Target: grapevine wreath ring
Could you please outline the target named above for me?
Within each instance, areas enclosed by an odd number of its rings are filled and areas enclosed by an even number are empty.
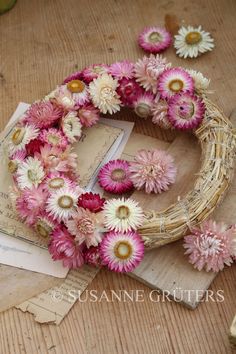
[[[11,136],[9,144],[9,166],[15,185],[14,193],[15,207],[21,219],[28,225],[35,229],[42,236],[50,236],[49,250],[54,260],[62,260],[65,266],[76,268],[84,263],[110,265],[110,269],[117,271],[131,271],[139,262],[144,249],[155,248],[182,238],[190,228],[200,223],[210,215],[222,200],[233,178],[236,141],[232,124],[217,107],[207,97],[205,86],[206,80],[201,73],[181,68],[172,68],[162,56],[152,55],[139,60],[134,64],[128,61],[117,62],[109,66],[104,64],[92,65],[66,78],[63,83],[43,99],[32,104],[25,114],[21,117]],[[135,219],[129,224],[122,224],[122,218],[127,217],[124,198],[100,208],[101,199],[97,196],[93,197],[94,213],[86,214],[91,205],[91,200],[80,199],[83,192],[78,183],[76,157],[71,150],[73,143],[79,140],[83,126],[90,127],[98,121],[100,113],[115,113],[123,106],[131,107],[144,120],[153,112],[153,105],[158,108],[161,103],[161,112],[158,124],[163,127],[184,130],[190,129],[200,142],[202,153],[202,165],[193,189],[182,199],[162,212],[148,211],[143,212],[134,200],[130,202],[137,214]],[[94,225],[98,223],[97,216],[105,211],[110,215],[115,209],[115,202],[124,212],[113,215],[120,218],[120,224],[113,227],[109,220],[103,224],[103,240],[101,234],[94,234]],[[133,246],[137,256],[135,260],[125,258]],[[109,251],[112,259],[109,263],[101,248],[100,242],[104,249]],[[75,227],[79,228],[83,237],[78,242]],[[78,222],[78,204],[82,222]],[[114,257],[119,257],[120,263],[116,266]],[[131,247],[125,240],[132,237]],[[101,253],[104,257],[99,264]],[[119,243],[115,244],[116,236]],[[102,208],[101,213],[95,213]],[[86,231],[89,236],[86,240]]]

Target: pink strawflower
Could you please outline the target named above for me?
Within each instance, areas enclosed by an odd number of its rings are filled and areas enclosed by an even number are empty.
[[[38,215],[36,220],[33,226],[35,230],[40,236],[44,238],[48,238],[59,225],[59,224],[52,219],[52,218],[47,215],[47,213],[43,211]]]
[[[37,219],[38,215],[44,211],[46,202],[48,195],[49,194],[45,191],[44,186],[40,185],[38,188],[34,187],[30,189],[24,189],[21,194],[16,200],[16,209],[20,217],[26,224],[30,226],[34,224]]]
[[[81,267],[84,263],[83,255],[81,246],[76,243],[75,238],[71,235],[69,233],[64,227],[58,227],[53,233],[50,242],[49,247],[49,251],[52,256],[53,260],[62,260],[64,267],[73,268],[77,268]]]
[[[71,110],[75,110],[77,109],[89,101],[88,89],[86,84],[83,81],[79,80],[70,80],[72,81],[67,82],[67,84],[59,86],[58,87],[53,94],[58,104],[64,108],[64,109]]]
[[[160,93],[161,97],[161,98],[166,99],[170,98],[171,96],[179,93],[186,92],[193,93],[194,91],[194,84],[193,79],[188,72],[181,68],[171,68],[166,70],[160,75],[158,83],[158,89]]]
[[[89,83],[94,79],[98,77],[98,76],[109,72],[109,66],[105,64],[94,64],[89,66],[83,70],[83,75],[85,82]]]
[[[98,181],[101,187],[106,191],[111,193],[120,194],[130,191],[133,187],[133,184],[131,180],[130,181],[129,163],[128,161],[117,159],[119,160],[114,160],[110,161],[101,168],[98,175]]]
[[[75,188],[75,182],[70,179],[63,173],[56,171],[54,172],[50,172],[43,183],[44,183],[45,187],[48,190],[52,192],[59,189],[66,187],[70,187]]]
[[[171,35],[165,28],[159,27],[146,27],[140,34],[138,38],[138,42],[139,46],[147,52],[155,54],[162,52],[170,46],[172,41]]]
[[[175,182],[176,174],[176,168],[172,157],[164,151],[155,149],[151,150],[143,150],[145,149],[139,151],[135,157],[133,162],[130,162],[131,179],[133,183],[135,188],[140,189],[144,188],[146,193],[160,193],[169,189],[169,186]]]
[[[100,245],[100,253],[101,259],[103,264],[108,266],[109,269],[118,272],[131,272],[136,268],[143,258],[144,254],[144,244],[140,236],[135,232],[131,231],[126,233],[110,231],[105,235]]]
[[[28,156],[34,156],[35,153],[39,153],[41,148],[43,144],[41,140],[39,139],[33,139],[35,140],[31,140],[26,146],[27,157]]]
[[[142,118],[148,118],[151,114],[151,110],[153,105],[154,99],[154,97],[152,93],[148,92],[144,92],[138,96],[133,104],[134,110],[137,115]]]
[[[134,75],[136,79],[136,80],[146,91],[150,91],[154,93],[155,95],[157,92],[157,87],[158,81],[160,76],[163,72],[165,70],[171,66],[171,64],[166,62],[166,59],[162,57],[163,56],[157,54],[156,56],[152,54],[149,57],[145,56],[141,60],[140,58],[134,67]]]
[[[166,100],[160,99],[159,94],[155,99],[152,106],[151,110],[152,116],[152,122],[157,125],[164,129],[168,129],[173,128],[168,118],[168,104]]]
[[[232,228],[228,228],[224,223],[217,223],[211,220],[205,222],[198,228],[191,230],[191,234],[185,236],[184,241],[184,247],[186,250],[185,254],[189,254],[189,262],[195,266],[193,267],[200,271],[204,268],[207,271],[213,270],[211,271],[217,272],[223,269],[225,264],[230,266],[233,261],[231,256],[233,247],[233,232]]]
[[[105,202],[105,199],[100,197],[99,194],[95,194],[91,192],[87,193],[85,193],[80,195],[78,202],[78,206],[89,210],[94,213],[100,212],[102,209]]]
[[[82,71],[79,71],[75,72],[65,78],[63,82],[63,85],[68,83],[69,82],[73,80],[82,80],[83,78],[83,73]]]
[[[143,90],[137,82],[133,79],[128,79],[124,78],[119,81],[119,85],[117,89],[117,92],[120,97],[122,104],[126,106],[132,106],[134,102],[137,98],[139,96],[143,93]]]
[[[32,104],[27,111],[23,121],[27,122],[29,124],[33,125],[37,128],[41,129],[43,128],[47,128],[52,126],[61,118],[63,114],[63,110],[59,107],[49,101],[40,101]]]
[[[200,97],[186,93],[181,93],[183,94],[174,95],[169,101],[168,114],[168,118],[170,122],[176,129],[183,130],[194,129],[198,127],[201,123],[204,117],[205,111],[205,105],[203,101]]]
[[[97,246],[101,242],[103,225],[102,224],[102,213],[93,213],[88,210],[79,207],[76,213],[70,220],[66,221],[66,225],[70,233],[75,236],[75,240],[80,244],[85,243],[87,247],[93,246]]]
[[[134,74],[134,64],[131,62],[127,60],[123,60],[125,61],[116,62],[112,64],[111,65],[109,69],[109,73],[116,78],[120,80],[120,79],[124,78],[129,79],[133,78]]]
[[[85,263],[93,266],[98,267],[102,265],[101,263],[99,247],[94,247],[92,246],[90,247],[84,251],[84,257]]]
[[[78,110],[78,116],[80,119],[81,124],[85,126],[86,127],[90,127],[97,123],[100,117],[99,112],[100,111],[91,104],[86,104],[88,105],[85,105]]]
[[[69,145],[65,151],[55,146],[51,147],[51,146],[46,144],[46,145],[40,148],[40,153],[36,153],[35,157],[36,157],[43,163],[44,169],[47,173],[54,172],[59,172],[64,173],[73,180],[77,180],[79,178],[78,171],[78,158],[77,154],[72,152]]]
[[[56,147],[61,149],[64,150],[68,145],[69,144],[67,139],[63,133],[60,129],[52,128],[47,129],[49,130],[42,130],[39,136],[39,139],[45,144],[47,144],[53,147]]]

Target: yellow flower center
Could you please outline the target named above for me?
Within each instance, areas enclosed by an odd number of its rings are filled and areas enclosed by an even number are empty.
[[[111,174],[111,178],[114,182],[115,181],[119,182],[124,180],[126,176],[126,174],[124,170],[119,168],[115,169],[114,169]]]
[[[46,238],[48,237],[50,232],[51,232],[51,228],[49,226],[47,227],[46,225],[42,225],[44,224],[40,221],[39,221],[36,226],[36,230],[37,232],[41,237]]]
[[[53,189],[57,189],[62,188],[65,184],[65,182],[63,178],[56,177],[58,178],[54,178],[49,181],[49,187]]]
[[[124,259],[123,260],[127,259],[131,256],[132,252],[132,246],[126,241],[120,241],[115,245],[114,252],[115,256],[120,259]]]
[[[10,162],[9,160],[8,167],[9,172],[13,174],[14,173],[17,171],[18,165],[16,162],[11,160]]]
[[[135,113],[142,118],[147,118],[150,114],[150,106],[148,104],[144,103],[140,103],[135,109]]]
[[[122,206],[119,206],[116,212],[116,216],[120,219],[122,220],[123,219],[127,219],[130,215],[130,211],[128,207],[124,205],[120,205]]]
[[[27,174],[30,181],[33,182],[37,181],[38,179],[38,175],[36,171],[32,170],[28,170]]]
[[[194,32],[190,32],[186,35],[185,39],[186,43],[190,45],[197,44],[202,40],[202,37],[200,33],[196,31],[192,31]]]
[[[67,87],[70,92],[75,93],[80,93],[84,91],[85,85],[83,81],[79,80],[73,80],[68,83],[67,82]]]
[[[182,80],[178,79],[173,79],[175,80],[170,81],[168,87],[169,85],[169,89],[173,92],[175,93],[181,91],[183,88],[184,84]]]
[[[67,195],[63,195],[65,196],[61,196],[58,200],[58,204],[61,208],[66,209],[70,209],[74,205],[74,201],[73,201],[72,197],[71,197]]]
[[[59,142],[60,138],[58,136],[51,134],[49,134],[48,137],[48,142],[52,144],[53,145],[57,145]]]
[[[19,145],[22,141],[24,137],[25,133],[25,129],[23,128],[17,128],[13,134],[12,137],[12,141],[15,145]]]
[[[161,34],[160,36],[160,33],[156,32],[152,32],[149,36],[148,38],[151,43],[161,42],[160,41],[162,40]]]

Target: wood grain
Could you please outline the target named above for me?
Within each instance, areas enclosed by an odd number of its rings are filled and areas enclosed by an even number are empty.
[[[211,88],[216,91],[211,98],[221,106],[227,116],[235,105],[236,82],[234,78],[236,73],[235,59],[236,39],[236,26],[235,22],[236,4],[234,0],[200,0],[196,2],[189,0],[151,0],[147,1],[139,0],[66,0],[25,0],[18,2],[11,11],[0,17],[0,125],[2,129],[19,101],[32,102],[52,89],[69,73],[91,63],[100,62],[112,63],[117,60],[126,58],[134,60],[143,55],[136,42],[137,35],[144,26],[156,24],[163,25],[166,14],[177,16],[179,24],[202,25],[206,30],[211,32],[216,42],[215,50],[195,60],[182,60],[176,57],[173,48],[168,49],[165,54],[174,65],[181,65],[200,70],[212,79]],[[137,289],[144,291],[145,301],[139,303],[127,302],[93,302],[77,303],[60,327],[35,324],[31,315],[12,309],[0,315],[0,353],[37,353],[41,354],[52,353],[129,353],[133,354],[140,353],[197,353],[232,353],[228,339],[228,330],[236,304],[236,274],[234,266],[221,273],[213,283],[211,290],[224,289],[225,302],[220,303],[210,302],[201,304],[196,311],[192,312],[172,302],[156,303],[149,301],[150,289],[126,276],[115,275],[105,271],[101,272],[90,287],[98,292],[125,289],[129,291]],[[136,126],[136,131],[152,135],[151,125],[140,119]]]

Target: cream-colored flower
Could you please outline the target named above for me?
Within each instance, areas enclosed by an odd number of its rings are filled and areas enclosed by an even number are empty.
[[[181,27],[178,33],[175,37],[174,47],[177,49],[176,53],[181,57],[188,58],[186,57],[194,58],[203,53],[210,51],[214,48],[214,39],[209,35],[211,34],[202,30],[201,26],[195,28],[191,26],[186,27]]]
[[[104,224],[107,229],[112,230],[118,231],[125,232],[132,230],[136,230],[138,227],[142,225],[143,219],[144,217],[142,209],[139,206],[137,202],[130,198],[128,199],[120,198],[122,199],[112,199],[105,202],[104,209]]]
[[[43,167],[41,163],[37,158],[29,157],[18,167],[17,172],[17,178],[18,184],[21,189],[36,187],[41,183],[44,178],[45,174]]]
[[[82,125],[76,113],[76,112],[71,111],[73,112],[70,112],[63,118],[62,123],[62,129],[65,135],[71,143],[72,143],[76,142],[81,135],[82,133]]]
[[[25,149],[25,146],[32,140],[37,138],[39,134],[39,130],[33,126],[29,125],[25,125],[24,127],[18,126],[15,127],[11,135],[9,143],[9,150],[11,155],[18,151]]]
[[[104,74],[95,79],[90,83],[89,88],[89,92],[93,103],[95,107],[99,108],[99,109],[102,113],[106,114],[107,112],[111,114],[116,112],[120,110],[120,106],[121,102],[118,95],[116,91],[118,84],[117,80],[112,78],[112,76],[107,74]]]
[[[190,69],[186,69],[186,71],[190,74],[194,81],[194,87],[197,94],[202,94],[207,93],[207,89],[208,89],[210,83],[210,79],[205,78],[201,72]]]

